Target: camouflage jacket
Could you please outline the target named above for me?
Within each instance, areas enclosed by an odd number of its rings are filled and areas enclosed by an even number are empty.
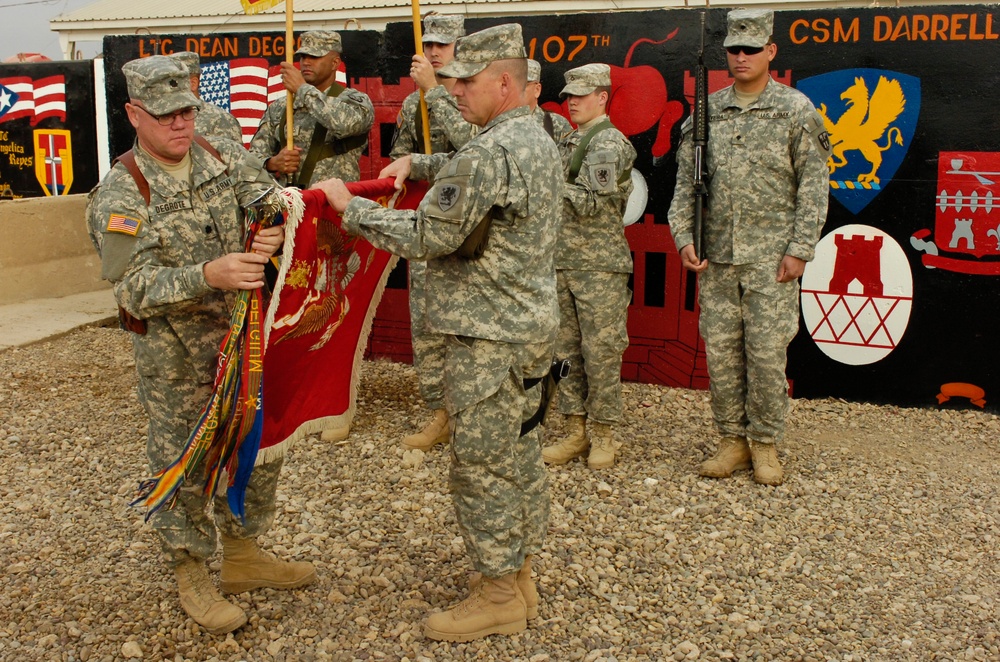
[[[337,144],[344,139],[368,134],[374,122],[374,108],[367,94],[348,88],[335,98],[309,84],[303,84],[295,96],[293,125],[295,146],[301,147],[301,164],[305,163],[315,127],[318,123],[327,128],[326,145],[333,154],[318,160],[309,182],[295,182],[301,188],[307,188],[310,184],[332,177],[337,177],[345,181],[357,181],[360,176],[359,160],[366,144],[344,151]],[[284,97],[269,104],[249,148],[264,161],[278,153],[284,144],[286,116],[286,103]],[[283,177],[278,180],[283,184],[290,183]]]
[[[561,114],[545,110],[540,106],[536,106],[532,113],[532,115],[544,129],[545,125],[545,118],[547,114],[551,118],[552,128],[552,139],[557,143],[567,135],[574,130],[572,124]]]
[[[462,118],[455,99],[443,86],[440,85],[429,90],[425,96],[428,109],[432,153],[450,153],[465,145],[480,130],[477,126],[467,122]],[[394,160],[411,153],[424,153],[423,135],[421,130],[418,136],[416,120],[420,112],[418,89],[405,98],[397,118],[397,128],[389,158]]]
[[[429,170],[441,166],[434,183],[416,210],[389,210],[363,198],[353,198],[342,217],[345,230],[362,235],[378,247],[408,259],[427,260],[427,314],[429,327],[433,332],[515,343],[550,342],[559,323],[555,289],[554,253],[558,230],[561,174],[556,146],[524,106],[507,111],[492,120],[450,159],[445,155],[413,155],[413,179],[429,179]],[[470,260],[454,254],[473,229],[487,216],[493,217],[488,246],[480,258]]]
[[[633,186],[630,171],[637,153],[630,142],[618,129],[611,127],[597,132],[586,147],[580,170],[573,182],[564,184],[562,221],[556,255],[556,268],[630,273],[633,269],[630,248],[625,237],[622,217]],[[565,176],[568,180],[571,158],[584,137],[578,129],[563,137],[559,144]]]
[[[191,145],[192,172],[190,185],[168,175],[136,144],[134,150],[137,165],[149,183],[150,201],[148,207],[130,173],[119,162],[90,193],[87,210],[88,232],[102,260],[102,278],[111,281],[118,304],[136,318],[147,320],[147,334],[133,336],[136,367],[141,376],[157,376],[164,379],[195,379],[205,383],[213,381],[220,342],[228,328],[232,297],[206,284],[202,265],[227,253],[243,251],[244,225],[240,205],[251,202],[275,185],[260,161],[236,142],[213,138],[209,141],[220,151],[223,163],[197,144]]]
[[[708,210],[703,223],[703,245],[708,261],[729,264],[780,261],[785,254],[808,261],[812,259],[827,212],[829,192],[828,156],[829,140],[821,118],[807,97],[800,92],[770,79],[760,97],[745,110],[738,108],[732,86],[709,96],[709,139],[707,151],[708,191]],[[682,129],[682,141],[677,154],[678,166],[676,186],[668,218],[677,249],[693,243],[692,227],[694,218],[692,125],[689,117]]]
[[[195,130],[200,135],[208,137],[222,137],[243,144],[242,129],[237,119],[227,111],[209,102],[204,102],[196,117]]]

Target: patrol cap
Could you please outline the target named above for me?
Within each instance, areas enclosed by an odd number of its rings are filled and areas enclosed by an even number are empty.
[[[201,108],[201,101],[191,92],[190,79],[187,68],[178,61],[168,56],[157,55],[128,61],[122,68],[125,77],[130,98],[140,101],[149,112],[155,115],[168,114],[183,108],[193,107]]]
[[[169,55],[169,57],[183,64],[186,68],[188,70],[189,76],[198,76],[200,73],[200,59],[197,53],[189,51],[181,51]]]
[[[527,59],[527,82],[540,82],[541,72],[541,65],[537,60],[531,59]]]
[[[566,84],[560,93],[561,97],[569,95],[576,96],[583,96],[592,93],[599,87],[607,87],[611,86],[610,66],[602,63],[592,63],[569,70],[564,73]]]
[[[438,76],[448,78],[469,78],[485,70],[492,62],[508,59],[526,59],[527,55],[524,46],[521,25],[512,23],[488,28],[461,38],[456,42],[454,60],[437,71]]]
[[[464,16],[458,15],[445,15],[431,14],[424,18],[422,42],[429,43],[451,44],[457,41],[457,39],[465,35]]]
[[[333,51],[339,53],[343,52],[341,36],[337,32],[329,31],[311,31],[303,34],[301,38],[299,47],[294,55],[308,55],[314,57],[322,57]]]
[[[733,46],[744,46],[756,48],[764,47],[768,42],[772,34],[774,13],[770,10],[752,9],[737,9],[729,12],[727,16],[727,36],[723,45],[726,48]]]

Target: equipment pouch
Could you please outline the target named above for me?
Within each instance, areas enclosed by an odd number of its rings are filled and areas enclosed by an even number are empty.
[[[492,209],[476,226],[455,252],[456,255],[465,259],[478,259],[484,254],[489,242],[489,234],[493,220]]]

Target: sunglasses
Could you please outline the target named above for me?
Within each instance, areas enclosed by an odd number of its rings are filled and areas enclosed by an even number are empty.
[[[728,53],[735,56],[740,54],[741,52],[746,55],[749,56],[755,55],[760,53],[765,49],[762,47],[736,46],[725,47],[725,49]]]
[[[181,109],[172,113],[160,115],[154,114],[139,104],[132,104],[136,107],[142,110],[157,121],[161,126],[168,126],[172,124],[177,116],[181,117],[185,121],[190,121],[195,118],[198,110],[195,106]]]

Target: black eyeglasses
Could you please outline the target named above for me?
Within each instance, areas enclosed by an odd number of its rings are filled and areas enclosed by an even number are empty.
[[[142,110],[156,120],[161,126],[170,126],[178,116],[185,121],[190,121],[195,118],[198,110],[196,107],[188,107],[169,113],[161,115],[157,115],[152,113],[142,106],[138,104],[132,104],[136,107]]]
[[[748,56],[759,54],[764,50],[764,47],[734,46],[724,48],[728,53],[735,56],[740,54],[741,52]]]

